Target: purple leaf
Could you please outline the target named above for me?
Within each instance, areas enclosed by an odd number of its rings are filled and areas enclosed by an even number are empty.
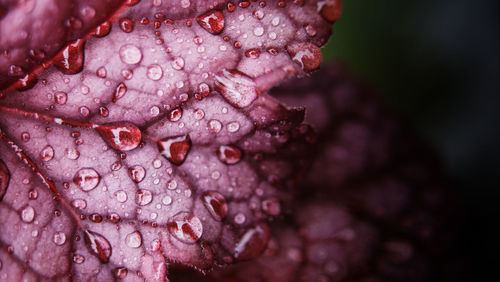
[[[181,263],[206,272],[214,265],[222,265],[258,257],[266,247],[270,237],[269,224],[293,198],[292,190],[310,156],[308,147],[315,141],[311,128],[303,124],[303,109],[284,107],[265,92],[287,77],[302,75],[317,68],[321,59],[319,48],[328,39],[332,18],[325,15],[326,9],[337,2],[301,1],[243,1],[236,5],[226,1],[183,1],[126,1],[130,8],[121,9],[110,26],[106,21],[121,4],[84,2],[96,12],[88,21],[77,22],[75,14],[92,11],[75,4],[53,19],[55,23],[69,16],[70,28],[65,37],[54,36],[50,25],[41,27],[39,39],[31,40],[40,48],[50,45],[42,59],[25,61],[31,48],[11,31],[21,29],[5,19],[22,12],[27,13],[33,21],[47,18],[47,12],[24,11],[25,6],[9,6],[2,20],[1,38],[8,38],[10,43],[1,46],[9,55],[0,67],[3,75],[6,66],[20,63],[22,71],[14,70],[15,76],[1,81],[0,120],[0,196],[0,273],[2,279],[17,280],[91,280],[106,281],[114,278],[165,280],[168,263]]]

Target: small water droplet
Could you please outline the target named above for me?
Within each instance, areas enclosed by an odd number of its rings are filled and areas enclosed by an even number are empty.
[[[35,189],[30,189],[30,191],[28,193],[28,198],[31,200],[36,200],[38,197],[38,191]],[[1,196],[0,194],[0,198],[1,200]]]
[[[180,108],[178,107],[169,112],[167,116],[168,119],[173,122],[177,121],[181,119],[183,113],[182,108]]]
[[[184,67],[184,59],[180,57],[176,57],[172,60],[171,64],[174,69],[178,70],[182,70]]]
[[[163,75],[163,71],[161,67],[157,64],[151,64],[153,65],[149,65],[147,69],[147,74],[148,78],[154,81],[160,80],[161,79]]]
[[[240,124],[237,122],[230,122],[227,126],[227,130],[232,133],[237,132],[239,129],[240,128]]]
[[[129,151],[135,149],[140,143],[142,137],[142,133],[140,129],[135,125],[131,123],[125,122],[116,122],[96,126],[95,128],[103,138],[106,143],[113,148],[120,151]]]
[[[127,193],[125,191],[121,190],[117,191],[114,194],[115,197],[118,202],[123,203],[127,201],[128,197],[127,198]]]
[[[40,157],[42,161],[49,161],[53,159],[54,155],[54,150],[52,146],[48,145],[44,147],[40,153]]]
[[[167,160],[176,165],[180,165],[184,162],[191,147],[191,140],[189,135],[181,135],[183,136],[168,137],[163,139],[158,142],[158,148],[160,152]]]
[[[30,139],[30,134],[26,132],[24,132],[21,134],[21,138],[24,142],[28,142]]]
[[[108,263],[111,255],[112,251],[111,245],[107,239],[100,234],[93,232],[94,231],[84,230],[84,236],[85,242],[87,246],[91,253],[95,256],[103,263]]]
[[[63,245],[66,241],[66,234],[62,232],[56,232],[53,237],[53,242],[57,245],[59,246]]]
[[[280,18],[279,17],[275,17],[271,20],[271,24],[274,26],[278,26],[280,22]]]
[[[148,190],[139,189],[136,194],[136,202],[138,205],[143,206],[147,205],[152,202],[152,197],[153,199],[152,193]]]
[[[309,72],[315,70],[319,67],[322,60],[322,56],[319,47],[312,43],[307,42],[305,43],[297,43],[289,45],[286,48],[291,57],[293,61],[300,65],[305,72]]]
[[[142,60],[142,53],[140,49],[134,45],[130,44],[126,44],[121,47],[119,51],[120,58],[123,63],[132,65],[137,64]]]
[[[73,262],[77,264],[81,264],[85,261],[85,257],[81,255],[77,254],[76,253],[73,257]]]
[[[210,11],[196,18],[198,24],[204,28],[207,31],[212,34],[220,34],[224,28],[225,22],[222,12],[218,11]]]
[[[107,74],[107,71],[105,67],[103,66],[101,66],[101,67],[97,69],[96,74],[98,77],[102,78],[106,78]]]
[[[260,26],[259,27],[255,27],[253,31],[254,35],[259,37],[263,35],[264,33],[264,28]]]
[[[268,198],[262,201],[262,210],[266,213],[270,215],[275,216],[279,215],[281,210],[279,201],[276,198],[272,197],[273,198]]]
[[[81,199],[76,199],[72,201],[71,204],[75,209],[81,210],[86,208],[87,206],[87,202],[85,200]]]
[[[167,195],[168,196],[165,196],[162,200],[162,202],[163,204],[168,206],[169,205],[172,203],[172,197],[171,197]]]
[[[125,84],[122,82],[120,82],[117,86],[113,97],[112,100],[114,103],[119,99],[123,97],[126,93],[127,92],[127,88]]]
[[[118,279],[123,279],[127,277],[128,273],[128,269],[124,267],[117,267],[119,268],[115,268],[113,271],[114,276]]]
[[[82,117],[87,117],[90,113],[90,112],[89,108],[85,106],[81,106],[80,108],[79,106],[79,112]]]
[[[204,111],[200,109],[196,109],[194,112],[194,115],[195,119],[199,120],[203,119],[203,118],[205,115]]]
[[[132,32],[134,28],[134,24],[131,19],[125,18],[120,18],[119,23],[119,25],[122,31],[128,33]]]
[[[29,223],[33,222],[35,215],[35,211],[33,207],[28,205],[29,206],[24,207],[21,212],[21,218],[23,222]]]
[[[110,21],[105,21],[95,29],[94,36],[99,37],[103,37],[109,34],[109,33],[111,29],[111,25]]]
[[[125,241],[127,246],[133,248],[139,248],[142,244],[142,237],[139,231],[135,231],[131,233],[130,233],[126,236]]]
[[[67,158],[71,160],[75,160],[79,158],[80,154],[78,150],[74,148],[66,148],[65,150],[65,154]]]
[[[216,80],[215,87],[223,96],[226,100],[234,106],[241,108],[249,106],[257,97],[257,91],[255,82],[247,76],[237,71],[233,71],[223,70],[221,75],[216,75]]]
[[[244,223],[246,221],[246,217],[245,215],[241,213],[237,213],[234,217],[234,221],[236,224],[240,224],[240,225]]]
[[[95,188],[98,184],[100,180],[100,177],[98,173],[94,169],[90,168],[81,168],[75,175],[73,179],[73,182],[82,190],[86,192],[91,190]]]
[[[261,20],[264,16],[264,14],[263,10],[255,10],[253,14],[253,16],[257,19]]]
[[[133,181],[137,183],[141,182],[145,177],[146,173],[145,169],[142,166],[138,165],[134,165],[129,168],[129,174]]]
[[[211,133],[217,133],[221,131],[222,127],[222,123],[220,121],[216,120],[210,120],[208,123],[208,127]]]
[[[65,92],[59,91],[54,94],[54,100],[56,104],[62,105],[66,104],[67,100],[67,94]]]
[[[4,162],[0,159],[0,201],[1,201],[7,190],[10,179],[10,173],[7,167]]]
[[[211,191],[207,191],[209,192],[204,192],[202,195],[202,199],[203,203],[214,219],[220,221],[227,215],[228,207],[226,201],[226,200],[223,195],[217,192]]]
[[[203,231],[203,227],[200,219],[193,214],[189,212],[180,212],[171,218],[167,224],[168,231],[176,238],[181,241],[188,244],[194,243],[200,239]]]
[[[226,164],[231,165],[238,163],[242,158],[242,151],[237,147],[233,145],[221,145],[217,150],[217,155],[220,161]]]

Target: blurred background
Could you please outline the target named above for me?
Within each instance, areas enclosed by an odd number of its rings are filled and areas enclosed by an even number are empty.
[[[464,209],[462,246],[458,247],[467,257],[464,267],[468,275],[463,281],[479,281],[496,276],[498,244],[500,232],[494,228],[498,223],[499,208],[498,195],[500,172],[500,113],[500,15],[500,0],[344,0],[344,9],[342,17],[334,26],[334,35],[324,49],[325,61],[338,60],[345,62],[356,76],[384,96],[385,102],[389,107],[400,114],[422,136],[438,150],[445,170],[453,181],[454,188],[462,194]]]

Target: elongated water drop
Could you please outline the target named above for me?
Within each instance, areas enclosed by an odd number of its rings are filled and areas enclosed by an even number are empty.
[[[111,244],[109,242],[105,237],[98,233],[88,230],[84,230],[84,238],[86,245],[91,253],[99,259],[103,263],[108,263],[112,252]]]
[[[189,135],[184,135],[180,136],[170,137],[162,139],[158,143],[158,148],[161,154],[168,160],[172,163],[176,165],[181,165],[185,160],[190,149],[192,144]]]
[[[141,141],[142,133],[140,129],[135,125],[131,123],[127,122],[115,122],[96,126],[95,128],[103,138],[104,141],[113,148],[120,151],[129,151],[135,149],[139,145]]]

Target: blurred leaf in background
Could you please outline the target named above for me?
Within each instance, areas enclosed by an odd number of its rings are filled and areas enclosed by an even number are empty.
[[[498,232],[493,229],[499,209],[496,198],[500,173],[500,114],[500,20],[498,14],[500,10],[500,1],[496,0],[377,0],[345,0],[343,16],[335,25],[334,35],[324,50],[325,61],[336,59],[346,62],[354,74],[384,95],[387,104],[409,121],[411,125],[433,145],[441,155],[446,170],[464,196],[467,216],[464,220],[465,244],[463,251],[475,259],[467,262],[481,268],[470,271],[475,278],[488,276],[487,261],[496,256]]]

